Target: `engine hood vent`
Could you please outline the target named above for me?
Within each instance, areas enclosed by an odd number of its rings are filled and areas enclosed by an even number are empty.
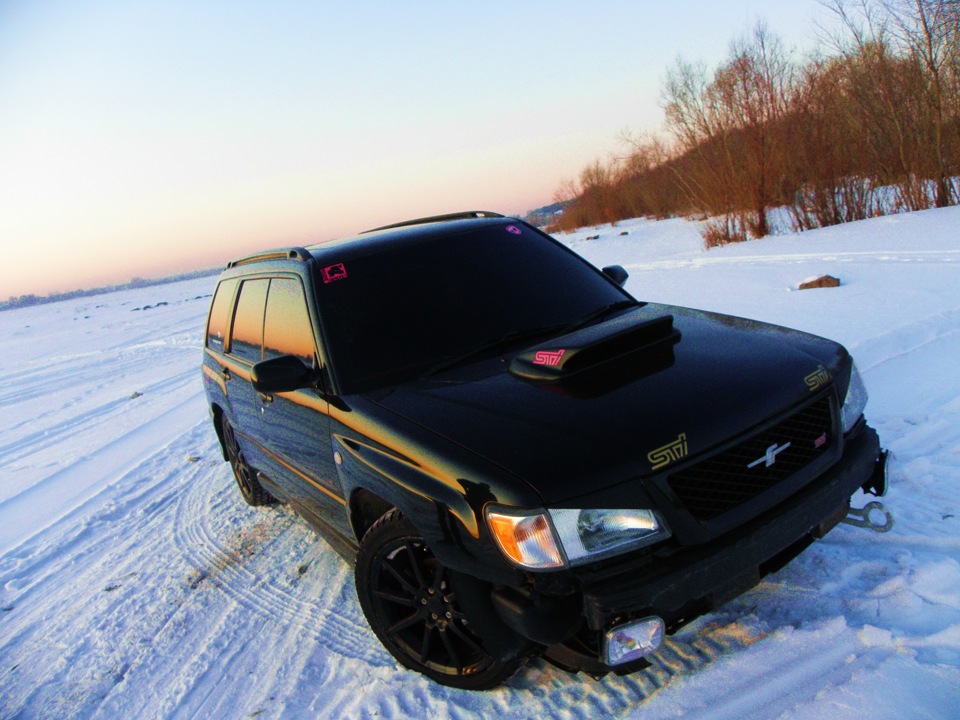
[[[540,382],[561,382],[624,360],[660,354],[671,349],[680,339],[680,332],[673,327],[673,315],[665,315],[651,319],[633,314],[628,314],[603,323],[597,324],[551,340],[528,350],[514,357],[510,365],[510,373],[519,378]]]

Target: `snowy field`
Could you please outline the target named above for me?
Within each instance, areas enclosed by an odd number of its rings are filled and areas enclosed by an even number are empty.
[[[569,718],[957,718],[960,706],[960,207],[878,219],[794,236],[781,236],[703,252],[695,223],[634,221],[577,232],[561,238],[596,265],[621,263],[631,272],[628,289],[641,299],[707,308],[796,327],[840,340],[854,353],[871,395],[867,416],[896,458],[888,504],[897,522],[885,535],[842,525],[760,586],[669,639],[652,667],[634,675],[593,680],[535,660],[499,689],[481,694],[447,689],[398,667],[369,630],[356,601],[351,569],[285,507],[257,511],[244,505],[217,447],[200,384],[201,333],[214,280],[207,278],[0,313],[0,718]],[[797,291],[798,282],[826,272],[842,279],[840,288]]]

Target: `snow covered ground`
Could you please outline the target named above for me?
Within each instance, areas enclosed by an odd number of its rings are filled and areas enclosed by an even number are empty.
[[[213,282],[208,278],[0,313],[0,718],[272,718],[276,717],[569,718],[956,718],[960,712],[960,207],[878,219],[794,236],[781,236],[703,252],[694,222],[633,221],[564,235],[564,241],[597,265],[621,263],[632,273],[627,288],[637,297],[769,320],[838,339],[854,353],[871,394],[867,415],[897,459],[887,503],[897,521],[884,536],[844,525],[753,590],[670,639],[651,668],[629,676],[595,680],[534,661],[499,689],[483,694],[450,690],[397,667],[368,628],[354,596],[352,571],[287,508],[256,510],[244,505],[218,450],[203,398],[199,370],[202,328]],[[842,279],[837,289],[797,291],[798,282],[826,272]]]

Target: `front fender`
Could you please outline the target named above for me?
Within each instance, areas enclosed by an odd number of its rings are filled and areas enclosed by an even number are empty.
[[[483,520],[483,508],[489,502],[503,502],[502,498],[495,494],[488,484],[467,479],[466,474],[439,460],[423,461],[341,435],[334,435],[333,444],[337,459],[337,469],[344,496],[350,498],[359,488],[371,492],[402,512],[417,528],[436,556],[448,567],[493,582],[516,585],[523,581],[523,573],[509,564],[496,549]]]

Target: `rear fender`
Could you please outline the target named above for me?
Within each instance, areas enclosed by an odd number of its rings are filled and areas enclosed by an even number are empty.
[[[210,409],[214,428],[220,447],[222,459],[225,461],[229,460],[226,450],[222,427],[222,421],[223,411],[218,405],[212,405]]]

